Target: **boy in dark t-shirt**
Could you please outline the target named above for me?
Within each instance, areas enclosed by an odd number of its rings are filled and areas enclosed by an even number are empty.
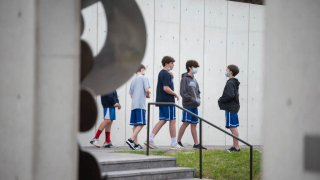
[[[173,76],[168,72],[173,69],[175,60],[171,57],[169,56],[165,56],[162,60],[162,64],[163,68],[159,73],[158,78],[156,96],[156,102],[175,102],[175,98],[179,99],[178,95],[174,92]],[[154,127],[149,137],[150,141],[149,142],[149,147],[152,148],[156,148],[155,144],[154,143],[154,138],[159,131],[166,122],[169,121],[169,128],[171,139],[171,149],[179,149],[182,147],[181,146],[177,144],[176,131],[176,115],[175,106],[171,105],[160,105],[159,108],[159,120],[155,126]],[[147,142],[145,142],[145,145],[147,145]]]
[[[108,148],[110,148],[114,145],[112,145],[110,135],[111,137],[111,127],[114,120],[116,120],[116,117],[115,108],[121,109],[121,104],[120,106],[118,96],[116,91],[114,91],[106,95],[101,96],[101,103],[103,107],[104,119],[104,121],[100,124],[98,129],[96,132],[95,137],[91,140],[90,141],[91,144],[99,148],[100,146],[98,139],[103,130],[104,128],[105,130],[106,139],[103,145],[103,147]]]

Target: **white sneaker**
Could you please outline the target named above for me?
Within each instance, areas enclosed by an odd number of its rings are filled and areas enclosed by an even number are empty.
[[[99,140],[94,138],[90,141],[90,143],[98,148],[100,148]]]
[[[180,150],[184,148],[185,147],[183,147],[178,144],[174,145],[171,145],[170,149],[175,150]]]
[[[158,148],[153,141],[149,141],[149,147],[149,148],[154,149],[158,149]],[[147,144],[147,140],[145,143],[144,141],[145,146],[148,146]]]

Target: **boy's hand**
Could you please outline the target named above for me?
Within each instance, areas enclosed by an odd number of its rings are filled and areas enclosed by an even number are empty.
[[[118,103],[117,103],[113,106],[119,109],[121,109],[121,105]]]
[[[147,91],[146,94],[146,98],[150,98],[151,91]]]
[[[177,100],[178,102],[179,100],[179,96],[176,94],[174,95]]]

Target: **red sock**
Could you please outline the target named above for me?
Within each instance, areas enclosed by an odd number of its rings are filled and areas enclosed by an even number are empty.
[[[107,143],[111,142],[110,133],[111,132],[105,132],[106,137],[106,141]]]
[[[102,132],[103,131],[98,129],[95,136],[95,139],[99,139],[99,137]]]

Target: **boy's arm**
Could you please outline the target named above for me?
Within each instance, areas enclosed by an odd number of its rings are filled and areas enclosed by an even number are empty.
[[[118,94],[117,96],[117,91],[114,92],[114,96],[113,99],[114,97],[114,102],[116,102],[114,105],[114,107],[118,107],[116,108],[121,109],[121,105],[119,103]]]
[[[220,97],[218,101],[223,103],[225,102],[229,102],[233,100],[235,96],[235,95],[234,91],[235,93],[234,87],[231,83],[227,83],[224,89],[223,95]]]
[[[178,101],[179,99],[178,95],[169,87],[169,86],[171,79],[171,77],[169,73],[165,75],[164,75],[162,79],[163,83],[163,91],[164,91],[168,94],[175,96],[177,99]]]
[[[147,78],[144,78],[144,81],[143,81],[145,93],[147,98],[150,98],[151,90],[149,82]]]
[[[185,78],[182,78],[180,86],[180,94],[183,99],[188,100],[192,99],[192,96],[189,95],[186,90],[187,86],[187,82]]]

